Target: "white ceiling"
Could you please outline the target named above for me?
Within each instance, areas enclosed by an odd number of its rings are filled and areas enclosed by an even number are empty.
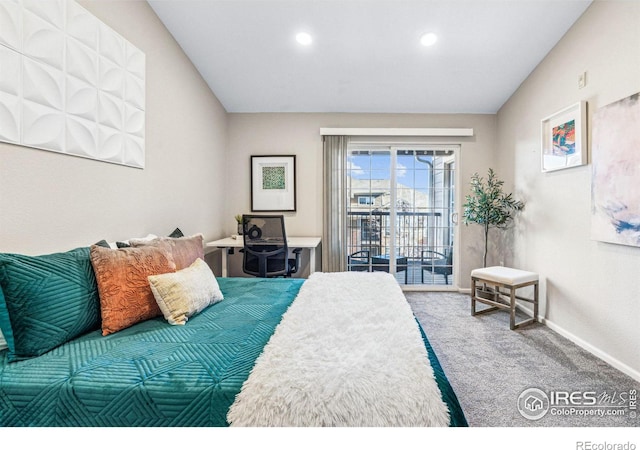
[[[495,113],[513,93],[590,4],[590,0],[208,0],[147,0],[186,53],[228,112],[356,112],[379,113]],[[315,40],[310,47],[302,47],[294,39],[298,31],[308,31]],[[420,35],[429,31],[437,33],[439,40],[431,48],[419,44]]]

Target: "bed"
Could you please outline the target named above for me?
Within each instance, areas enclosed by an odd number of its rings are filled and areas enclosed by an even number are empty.
[[[302,295],[307,280],[300,279],[217,278],[218,285],[225,298],[190,318],[185,326],[170,325],[163,317],[152,318],[105,336],[98,329],[81,335],[39,356],[10,363],[7,350],[0,351],[0,427],[220,427],[252,424],[240,420],[242,402],[238,402],[275,336]],[[418,332],[437,386],[439,400],[446,406],[447,426],[468,426],[464,414],[423,329],[414,318],[415,328]],[[351,426],[338,418],[338,422],[321,422],[325,426]],[[284,426],[283,421],[257,425]],[[290,426],[315,426],[315,424],[295,423]],[[322,384],[330,385],[333,380],[324,380]],[[327,307],[339,315],[339,309]],[[315,357],[316,363],[324,364]]]

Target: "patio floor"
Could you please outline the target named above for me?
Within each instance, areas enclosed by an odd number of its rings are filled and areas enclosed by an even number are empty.
[[[452,285],[453,279],[452,274],[448,278],[448,284],[446,283],[444,275],[434,274],[426,270],[421,270],[421,266],[419,261],[415,261],[409,260],[407,264],[407,271],[402,271],[395,274],[395,277],[400,285],[406,285],[442,286]]]

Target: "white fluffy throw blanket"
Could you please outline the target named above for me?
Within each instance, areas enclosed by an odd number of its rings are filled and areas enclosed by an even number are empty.
[[[409,305],[394,277],[384,272],[349,272],[345,273],[314,273],[303,285],[297,297],[285,314],[230,409],[227,419],[232,426],[304,426],[308,427],[449,426],[449,410],[441,398],[421,335]]]

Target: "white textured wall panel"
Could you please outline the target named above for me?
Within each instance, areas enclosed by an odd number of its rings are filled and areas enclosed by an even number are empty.
[[[124,150],[122,133],[116,129],[104,126],[99,126],[98,140],[99,152],[99,158],[110,162],[119,163],[123,163],[123,156]]]
[[[29,100],[61,111],[63,109],[64,87],[64,79],[63,72],[54,68],[28,58],[23,57],[23,96],[25,100]]]
[[[3,141],[13,143],[19,143],[20,139],[21,109],[21,102],[19,97],[14,95],[4,93],[0,91],[0,140]]]
[[[116,65],[101,55],[99,61],[99,81],[98,86],[100,90],[111,94],[119,99],[124,99],[124,88],[125,76],[124,69],[121,67]]]
[[[3,92],[17,96],[21,95],[21,61],[22,55],[14,50],[0,45],[0,92]]]
[[[125,94],[124,98],[126,102],[140,109],[144,109],[145,101],[145,97],[144,82],[131,74],[126,74],[125,90]]]
[[[122,37],[115,33],[108,27],[104,24],[100,24],[99,31],[99,50],[100,54],[118,66],[124,67],[125,63],[125,41]]]
[[[131,135],[125,135],[124,142],[124,163],[136,167],[144,167],[144,142],[143,138],[139,138]]]
[[[80,117],[91,121],[95,124],[98,117],[98,90],[92,85],[70,76],[68,76],[66,86],[66,113]]]
[[[0,0],[0,141],[142,168],[144,167],[145,109],[145,54],[72,0]]]
[[[104,92],[99,92],[98,96],[99,102],[99,107],[98,111],[99,123],[102,125],[109,126],[118,130],[122,129],[124,123],[123,116],[123,104],[122,100]]]
[[[61,152],[65,152],[64,137],[64,132],[65,128],[64,115],[61,111],[36,103],[27,100],[23,100],[22,143],[27,146]]]
[[[61,30],[64,30],[64,16],[65,0],[22,0],[25,8],[41,18],[46,22]]]
[[[0,89],[0,140],[13,143],[19,143],[20,139],[21,121],[21,98],[22,94],[21,71],[21,60],[22,56],[15,50],[0,45]]]
[[[143,111],[127,104],[125,104],[124,114],[125,128],[126,133],[133,136],[144,139],[145,125],[145,116]]]
[[[24,11],[23,20],[23,51],[24,55],[42,62],[61,70],[63,69],[64,57],[64,33],[59,29],[45,21],[33,13],[28,11]]]
[[[92,50],[97,51],[98,45],[98,37],[99,23],[98,19],[74,2],[69,2],[67,5],[67,20],[66,29],[68,36],[74,38],[84,44]]]
[[[145,78],[145,54],[141,51],[132,45],[127,42],[126,51],[126,66],[129,73],[133,75],[142,80],[146,79]]]
[[[67,73],[74,76],[95,86],[97,84],[98,72],[98,56],[96,51],[71,37],[67,37],[66,43],[67,53],[67,66],[66,64]]]
[[[97,149],[97,124],[93,121],[85,120],[78,117],[67,116],[66,129],[66,147],[68,152],[76,155],[94,158],[98,158]]]
[[[0,45],[4,45],[19,51],[22,49],[22,11],[18,1],[7,0],[5,1],[0,1]]]

